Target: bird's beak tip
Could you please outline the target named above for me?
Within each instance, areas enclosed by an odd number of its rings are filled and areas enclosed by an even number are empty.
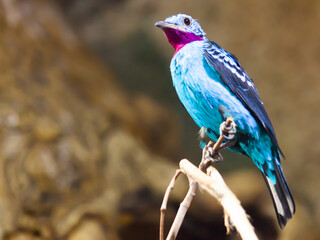
[[[163,21],[159,21],[155,23],[155,26],[161,28],[163,28],[165,26],[165,22]]]

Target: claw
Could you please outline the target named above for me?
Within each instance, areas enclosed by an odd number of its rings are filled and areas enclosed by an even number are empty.
[[[230,140],[234,139],[236,131],[236,125],[233,121],[230,126],[226,126],[226,122],[223,122],[220,126],[220,135],[222,135],[225,139]]]
[[[213,150],[214,143],[211,140],[205,147],[203,150],[203,159],[207,162],[212,162],[210,163],[216,162],[224,160],[223,159],[222,155],[220,153]]]
[[[220,151],[227,148],[231,147],[235,145],[236,141],[235,139],[230,139],[232,140],[228,140],[220,145],[219,150]]]
[[[199,166],[200,169],[204,172],[206,172],[206,169],[215,162],[222,161],[223,159],[222,155],[218,152],[214,151],[213,148],[214,145],[212,141],[211,141],[204,147],[203,152],[202,160]]]

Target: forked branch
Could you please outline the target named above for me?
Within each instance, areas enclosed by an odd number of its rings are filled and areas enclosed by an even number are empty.
[[[180,168],[171,181],[165,194],[161,208],[160,215],[160,240],[164,240],[164,217],[169,196],[176,180],[181,173],[183,173],[188,177],[189,183],[189,190],[179,208],[174,221],[167,236],[166,240],[175,240],[187,211],[199,186],[206,191],[212,196],[217,199],[224,209],[225,219],[225,225],[227,229],[227,234],[229,233],[229,229],[234,227],[244,240],[258,240],[253,228],[243,208],[241,207],[240,202],[227,186],[219,172],[212,166],[213,161],[211,163],[205,158],[206,154],[203,154],[202,160],[198,168],[186,159],[181,160],[179,164]],[[212,157],[219,153],[220,148],[225,139],[222,134],[211,150],[214,154]],[[228,127],[232,124],[233,120],[232,118],[228,118],[225,125]],[[204,151],[207,151],[207,148],[210,143],[205,147]]]

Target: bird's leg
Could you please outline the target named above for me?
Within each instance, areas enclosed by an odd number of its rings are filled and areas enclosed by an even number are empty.
[[[223,122],[220,126],[220,136],[216,143],[215,144],[211,141],[209,141],[207,145],[203,148],[202,160],[199,166],[200,169],[205,172],[207,168],[215,162],[221,161],[224,159],[223,158],[219,151],[225,148],[227,148],[234,145],[236,141],[235,137],[236,129],[236,125],[231,117],[227,118],[226,122]],[[203,127],[200,131],[200,137],[202,137],[206,135],[207,129]],[[227,141],[223,143],[224,139],[225,140]]]
[[[236,125],[233,120],[229,126],[226,125],[226,122],[223,122],[220,126],[220,136],[223,136],[226,140],[226,142],[222,143],[219,148],[219,151],[223,149],[229,148],[229,147],[233,146],[236,142],[235,136],[236,132]]]
[[[222,155],[221,157],[220,153],[216,152],[213,147],[214,147],[214,143],[211,141],[208,142],[208,144],[206,144],[206,138],[208,129],[206,127],[202,127],[199,132],[200,145],[203,150],[202,155],[202,159],[200,164],[199,167],[203,172],[205,172],[207,168],[215,162],[223,160],[222,159]]]

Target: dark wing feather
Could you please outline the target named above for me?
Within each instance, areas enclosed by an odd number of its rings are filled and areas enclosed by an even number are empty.
[[[271,122],[264,107],[262,102],[259,97],[258,92],[254,85],[252,80],[248,76],[244,69],[241,66],[238,61],[234,56],[223,49],[217,44],[214,42],[209,42],[209,41],[205,44],[204,51],[204,56],[209,65],[218,72],[220,76],[222,81],[239,99],[243,104],[251,113],[261,124],[264,128],[270,137],[272,141],[276,146],[282,155],[283,155],[279,147],[275,133]]]

